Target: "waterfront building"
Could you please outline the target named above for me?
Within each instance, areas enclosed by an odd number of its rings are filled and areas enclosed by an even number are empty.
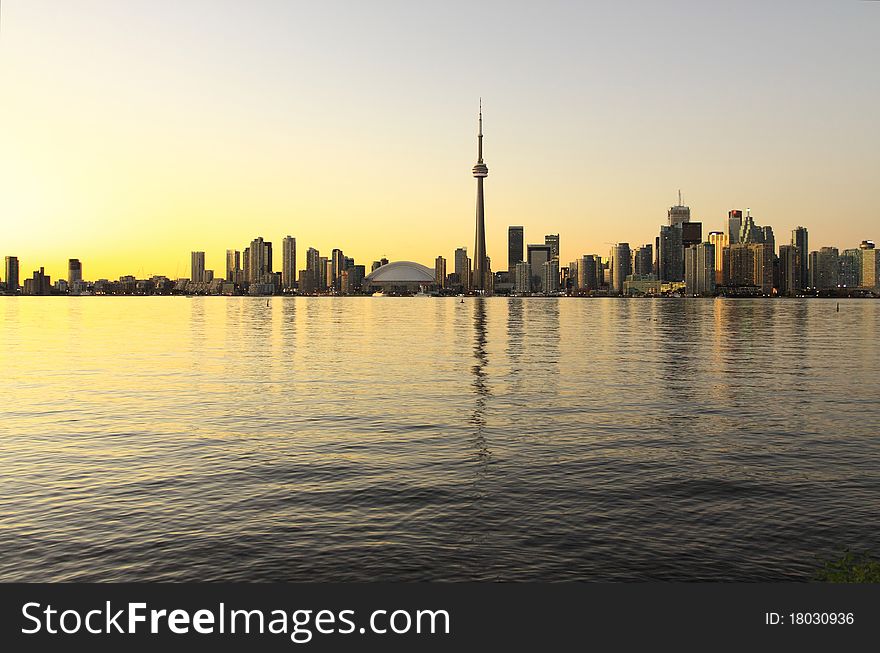
[[[296,239],[289,235],[282,239],[282,257],[281,284],[283,289],[289,291],[294,289],[296,285],[296,272],[297,268],[296,245]]]
[[[841,287],[850,288],[861,286],[862,250],[858,248],[851,248],[843,251],[839,258],[839,263],[838,282]]]
[[[778,261],[779,269],[779,295],[794,296],[801,291],[804,285],[800,278],[801,271],[799,247],[793,245],[781,245],[779,249],[779,257]]]
[[[559,260],[560,252],[560,234],[550,234],[545,236],[545,245],[550,246],[550,258],[553,259]]]
[[[526,294],[531,292],[532,285],[531,268],[528,262],[522,261],[516,264],[514,286],[514,291],[521,294]]]
[[[508,231],[508,268],[511,278],[515,277],[517,264],[523,261],[524,251],[524,230],[523,226],[509,226]]]
[[[708,242],[714,245],[715,251],[715,263],[716,285],[721,285],[724,283],[723,278],[723,270],[724,250],[729,244],[728,235],[720,231],[713,231],[708,234]]]
[[[440,289],[445,288],[446,286],[446,259],[441,256],[437,256],[435,260],[435,282]]]
[[[742,210],[730,210],[728,214],[728,245],[739,244],[739,236],[742,224]]]
[[[541,291],[545,294],[552,294],[558,292],[559,288],[559,269],[558,258],[550,258],[550,260],[544,262],[541,287]]]
[[[32,278],[24,279],[23,292],[24,295],[46,295],[50,294],[51,286],[51,280],[49,276],[45,274],[43,266],[38,270],[33,272]]]
[[[624,284],[627,278],[632,272],[632,260],[630,247],[628,243],[616,243],[611,250],[612,291],[617,294],[622,294],[624,291]],[[669,228],[680,231],[677,226]]]
[[[861,277],[860,282],[861,286],[875,290],[880,289],[880,257],[877,256],[880,250],[876,249],[874,241],[862,241],[860,246],[861,254]]]
[[[657,276],[662,281],[682,281],[684,277],[683,244],[683,233],[680,224],[673,226],[661,226],[660,234],[657,240]]]
[[[455,250],[454,257],[454,271],[458,276],[459,284],[464,292],[468,292],[471,288],[472,273],[471,268],[471,260],[467,255],[467,247],[460,247]]]
[[[248,249],[249,253],[249,258],[248,283],[264,284],[273,282],[271,278],[273,269],[272,243],[264,240],[261,236],[252,240]]]
[[[68,261],[68,276],[67,280],[68,288],[72,287],[76,284],[82,282],[82,265],[79,259],[73,258]]]
[[[624,283],[624,294],[629,295],[656,295],[660,293],[662,288],[662,282],[657,279],[655,273],[645,275],[633,274],[629,275]]]
[[[645,244],[636,250],[634,258],[634,274],[642,276],[654,273],[654,262],[653,245],[649,244]]]
[[[725,257],[724,266],[725,274],[724,283],[731,289],[754,289],[755,293],[767,296],[771,295],[773,291],[773,254],[768,246],[763,243],[736,243],[725,248]]]
[[[193,251],[191,254],[191,281],[198,283],[204,281],[205,261],[205,251]]]
[[[805,227],[799,226],[792,230],[791,245],[798,248],[798,267],[799,265],[798,279],[801,285],[797,290],[803,290],[806,286],[809,279],[809,273],[808,256],[809,252],[808,245],[808,233]]]
[[[227,282],[235,284],[241,283],[241,255],[238,250],[230,249],[226,249],[226,274],[225,278]]]
[[[527,259],[532,277],[530,291],[533,292],[542,292],[543,284],[543,264],[552,259],[552,250],[551,246],[544,244],[529,244],[527,247]]]
[[[16,256],[5,256],[5,276],[6,290],[8,293],[15,294],[17,293],[20,285],[19,261]]]
[[[597,290],[601,284],[599,279],[601,264],[597,255],[584,255],[581,259],[578,265],[578,290],[581,292],[591,292]]]
[[[715,294],[716,279],[715,270],[715,245],[709,242],[690,246],[685,251],[685,282],[687,294],[697,296],[710,296]]]
[[[380,291],[387,294],[412,294],[422,291],[428,292],[436,289],[435,274],[433,270],[423,265],[409,261],[397,261],[382,266],[368,275],[364,280],[364,288],[372,292]]]

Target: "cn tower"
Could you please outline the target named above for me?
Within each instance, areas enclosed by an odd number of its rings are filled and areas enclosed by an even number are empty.
[[[480,101],[478,141],[478,160],[473,169],[473,175],[477,180],[476,225],[473,282],[474,291],[485,291],[487,286],[486,279],[488,271],[485,236],[484,211],[483,180],[488,174],[488,168],[483,161],[482,141],[483,137],[482,130],[482,123],[481,100]]]

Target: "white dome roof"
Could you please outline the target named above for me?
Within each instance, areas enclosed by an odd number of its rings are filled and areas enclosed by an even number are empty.
[[[366,281],[374,282],[397,283],[433,283],[435,279],[434,270],[420,264],[409,261],[397,261],[382,266],[373,271],[366,277]]]

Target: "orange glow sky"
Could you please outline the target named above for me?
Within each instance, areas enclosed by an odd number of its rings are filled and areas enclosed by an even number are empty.
[[[188,276],[190,250],[206,250],[208,266],[222,273],[226,248],[242,249],[257,235],[277,243],[288,233],[297,238],[300,259],[309,245],[327,253],[336,246],[366,265],[382,256],[430,264],[439,253],[451,259],[457,245],[473,250],[475,136],[477,97],[484,101],[488,253],[494,269],[506,269],[506,226],[524,224],[527,242],[542,242],[544,234],[561,232],[562,263],[589,252],[607,255],[610,242],[651,243],[680,187],[694,219],[704,221],[704,232],[723,228],[727,209],[750,207],[757,223],[772,225],[781,244],[799,223],[810,230],[810,246],[854,247],[864,238],[880,239],[880,131],[877,127],[880,3],[800,2],[742,3],[307,2],[4,0],[0,30],[0,218],[2,254],[20,256],[22,279],[41,264],[53,278],[66,275],[66,258],[80,257],[87,280],[124,274]]]

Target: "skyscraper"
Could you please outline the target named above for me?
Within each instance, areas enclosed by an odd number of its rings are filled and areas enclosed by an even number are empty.
[[[531,288],[532,282],[530,265],[526,262],[520,262],[516,264],[515,273],[514,290],[518,293],[527,293],[531,292]]]
[[[802,290],[807,285],[808,279],[808,233],[805,227],[798,226],[792,232],[792,237],[791,244],[798,248],[799,264],[799,280],[801,284],[798,290]]]
[[[205,265],[205,251],[193,251],[191,254],[191,281],[196,282],[200,282],[204,281]]]
[[[578,265],[578,288],[580,292],[588,292],[597,290],[600,284],[598,277],[599,273],[600,263],[597,256],[593,255],[584,255]]]
[[[708,234],[708,241],[715,247],[715,263],[716,285],[723,285],[723,255],[724,249],[729,243],[727,234],[720,231],[713,231]]]
[[[467,251],[466,247],[460,247],[455,250],[454,257],[454,273],[458,276],[459,282],[465,291],[471,289],[471,261],[467,255]]]
[[[630,247],[628,243],[618,243],[613,246],[611,253],[612,257],[612,291],[621,295],[624,291],[624,286],[627,276],[632,275],[631,263],[632,259]],[[670,229],[681,232],[675,226]]]
[[[478,140],[478,160],[473,169],[473,175],[477,180],[476,223],[473,282],[473,288],[477,291],[484,291],[487,286],[487,275],[485,231],[483,185],[483,180],[488,174],[488,169],[483,161],[482,138],[483,140],[481,102],[480,101]]]
[[[560,238],[559,234],[550,234],[545,236],[545,245],[550,246],[551,250],[550,254],[551,258],[555,258],[558,262],[560,253]]]
[[[272,253],[272,243],[268,241],[264,241],[262,237],[257,237],[250,243],[249,252],[249,282],[255,284],[269,283],[269,278],[273,270]]]
[[[296,239],[288,234],[282,241],[282,287],[287,290],[291,290],[295,287],[296,273]]]
[[[239,250],[230,249],[226,249],[226,281],[232,283],[240,283],[241,257]]]
[[[523,262],[524,248],[524,230],[523,226],[509,226],[508,231],[508,270],[512,281],[515,281],[516,269],[517,263]]]
[[[685,281],[687,294],[698,296],[714,295],[715,291],[715,246],[709,242],[705,242],[688,247],[685,251]]]
[[[446,259],[442,256],[437,256],[435,260],[435,282],[439,289],[446,288]]]
[[[668,226],[673,226],[684,223],[690,222],[690,211],[689,207],[683,205],[681,197],[681,192],[679,189],[678,196],[678,204],[669,208],[668,213]]]
[[[796,295],[805,284],[799,278],[801,271],[798,248],[794,245],[781,245],[779,249],[779,294],[782,295],[792,296]]]
[[[329,263],[331,269],[328,273],[328,285],[334,289],[341,290],[341,286],[340,282],[342,273],[345,268],[345,257],[341,249],[337,248],[334,248],[331,253],[331,257]]]
[[[7,292],[15,294],[19,288],[19,262],[17,256],[5,256],[5,279]]]
[[[653,268],[654,264],[653,255],[653,245],[649,244],[645,244],[636,250],[634,258],[634,274],[639,275],[648,275],[653,274]]]
[[[531,277],[531,292],[543,292],[543,264],[551,259],[551,246],[544,244],[529,244],[527,247],[527,263],[528,261]]]
[[[657,249],[658,277],[660,281],[682,281],[684,277],[684,256],[682,236],[682,229],[680,225],[674,226],[661,226]]]
[[[71,288],[77,283],[82,281],[82,266],[79,259],[69,259],[68,268],[68,283]]]
[[[731,245],[739,243],[739,236],[742,224],[742,210],[730,210],[728,216],[728,237],[729,241],[728,244]]]
[[[559,271],[558,258],[551,258],[543,264],[541,291],[546,294],[556,293],[559,289]]]
[[[861,279],[862,255],[861,257],[862,250],[858,248],[851,248],[845,250],[840,254],[839,263],[838,282],[840,286],[848,288],[859,287]]]
[[[862,269],[861,272],[861,286],[868,288],[875,289],[880,288],[880,257],[873,241],[866,241],[860,244]]]

